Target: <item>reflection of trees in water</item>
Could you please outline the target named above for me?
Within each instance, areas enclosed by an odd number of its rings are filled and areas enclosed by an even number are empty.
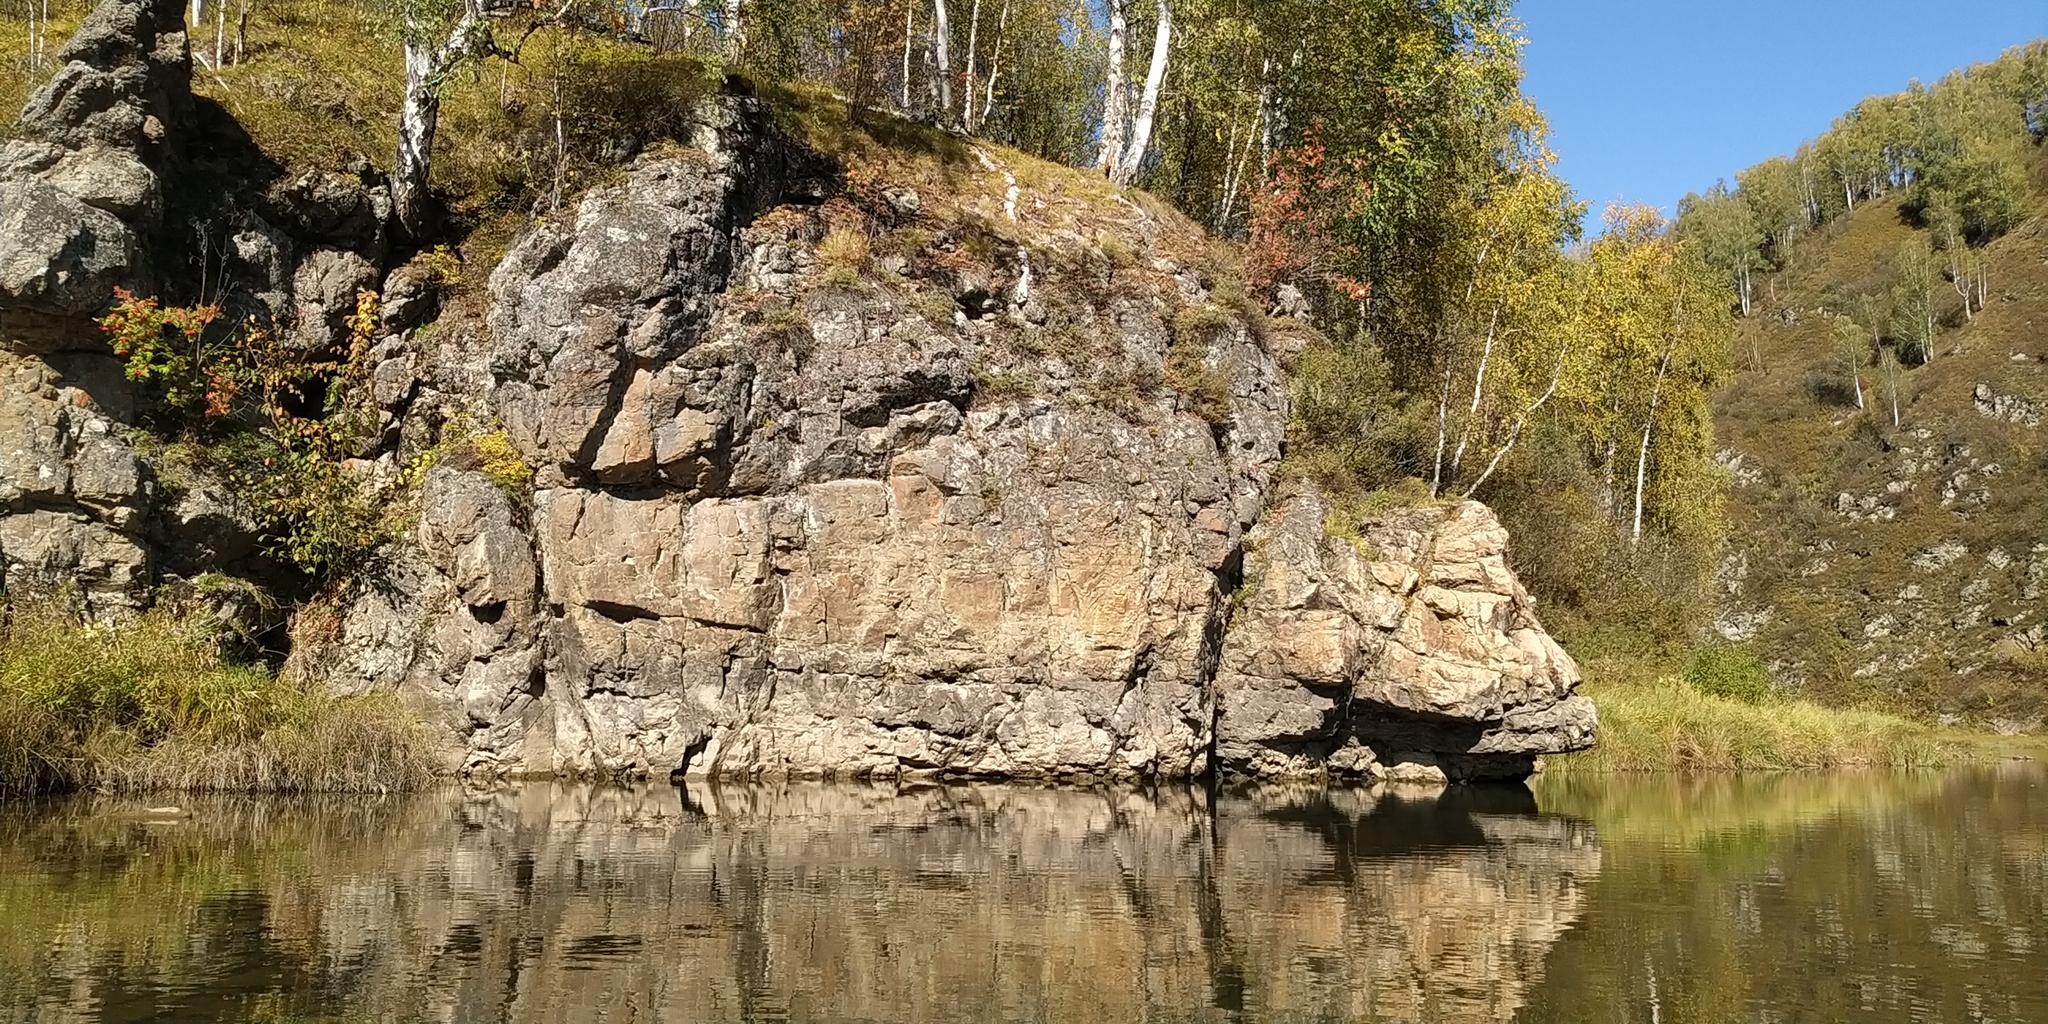
[[[2048,774],[2011,772],[1741,779],[1549,779],[1537,789],[1546,817],[1520,791],[1450,790],[1443,796],[1272,788],[1114,792],[979,786],[917,788],[790,786],[625,790],[534,785],[376,801],[205,800],[174,824],[147,823],[120,801],[74,801],[46,813],[0,812],[0,1020],[90,1020],[320,1018],[595,1021],[637,1014],[658,1019],[1341,1019],[1631,1023],[1657,1020],[2048,1021]]]
[[[1908,1021],[2048,1021],[2048,774],[2034,766],[2008,765],[2004,769],[1942,773],[1801,776],[1648,781],[1618,792],[1598,780],[1552,781],[1541,788],[1544,800],[1598,820],[1607,864],[1592,891],[1589,918],[1552,951],[1548,974],[1521,1019],[1532,1024],[1655,1018],[1673,1024],[1745,1020]]]
[[[233,1018],[260,1013],[472,1020],[723,1019],[1230,1019],[1242,1015],[1505,1021],[1541,971],[1544,952],[1580,908],[1583,881],[1600,863],[1589,827],[1569,819],[1537,816],[1525,793],[1499,805],[1466,790],[1444,800],[1304,789],[1107,791],[999,787],[702,786],[629,790],[529,785],[372,804],[288,805],[211,802],[177,825],[142,824],[77,804],[49,818],[0,818],[0,864],[34,866],[0,882],[0,916],[12,922],[0,951],[0,1009],[13,1016],[32,1002],[47,1019],[145,1019],[172,1011]]]

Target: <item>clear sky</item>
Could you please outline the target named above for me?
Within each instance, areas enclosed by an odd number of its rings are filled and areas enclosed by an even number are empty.
[[[1990,60],[2010,46],[2048,35],[2048,0],[1533,0],[1520,0],[1515,9],[1528,35],[1526,92],[1549,114],[1560,171],[1581,199],[1592,200],[1591,225],[1611,199],[1646,202],[1673,213],[1679,199],[1762,159],[1791,150],[1867,94],[1902,91],[1915,76],[1928,82],[1959,66]]]

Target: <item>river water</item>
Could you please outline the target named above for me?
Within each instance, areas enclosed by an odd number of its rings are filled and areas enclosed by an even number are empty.
[[[0,1021],[318,1021],[557,1022],[878,1021],[900,1022],[1385,1021],[1613,1024],[1758,1021],[2048,1021],[2048,773],[2027,763],[1949,772],[1691,779],[1551,776],[1527,788],[1353,791],[1292,787],[1061,790],[1018,786],[697,785],[612,788],[527,783],[388,798],[194,799],[176,817],[110,797],[0,808]]]

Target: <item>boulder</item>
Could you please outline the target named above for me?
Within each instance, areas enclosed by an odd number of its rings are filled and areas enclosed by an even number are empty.
[[[1580,677],[1575,663],[1540,626],[1532,600],[1507,567],[1507,534],[1489,509],[1473,501],[1387,512],[1349,538],[1329,535],[1330,503],[1305,483],[1301,493],[1268,511],[1248,540],[1239,610],[1226,634],[1217,681],[1217,757],[1224,770],[1257,775],[1318,775],[1329,772],[1423,780],[1528,773],[1536,755],[1582,749],[1592,743],[1596,719],[1591,702],[1572,693]]]

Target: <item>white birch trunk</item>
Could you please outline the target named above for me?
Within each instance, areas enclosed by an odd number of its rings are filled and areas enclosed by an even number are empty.
[[[964,93],[962,101],[962,127],[970,133],[973,129],[978,47],[978,35],[981,0],[973,0],[970,18],[970,31],[964,78]]]
[[[985,122],[989,113],[993,108],[994,97],[1001,70],[1002,45],[1006,38],[1008,17],[1010,10],[1010,0],[1004,0],[999,17],[996,41],[992,48],[989,73],[985,83],[985,92],[975,129]]]
[[[1143,95],[1138,107],[1130,140],[1113,178],[1119,186],[1128,186],[1136,177],[1148,149],[1159,98],[1169,59],[1172,29],[1169,0],[1160,0],[1154,44]]]
[[[1667,347],[1660,363],[1642,433],[1635,476],[1631,546],[1639,545],[1643,520],[1647,457],[1650,450],[1655,417],[1660,403],[1662,382],[1668,370],[1673,351]]]
[[[1278,128],[1275,108],[1276,100],[1275,89],[1272,80],[1272,60],[1269,55],[1262,63],[1260,85],[1258,97],[1260,126],[1259,131],[1260,162],[1259,169],[1259,181],[1263,186],[1275,147]]]
[[[906,9],[900,102],[903,109],[907,114],[911,106],[911,68],[914,34],[914,26],[913,21],[915,5],[907,5]]]
[[[1482,473],[1464,493],[1464,498],[1472,498],[1483,484],[1492,476],[1505,457],[1513,450],[1529,418],[1543,407],[1555,393],[1562,379],[1569,348],[1561,347],[1552,380],[1543,394],[1519,414],[1506,441],[1495,453]]]
[[[426,225],[427,192],[431,163],[431,152],[438,121],[439,101],[435,54],[432,45],[423,40],[409,39],[404,44],[405,85],[397,136],[397,149],[391,186],[394,212],[403,230],[414,238],[423,237]]]
[[[950,35],[948,15],[945,0],[933,0],[934,12],[934,45],[940,105],[939,119],[943,122],[952,116],[953,100],[950,65]]]
[[[1452,377],[1450,368],[1446,366],[1442,383],[1440,389],[1437,437],[1430,488],[1430,495],[1433,499],[1439,496],[1442,488],[1444,455],[1448,440],[1448,402]]]
[[[1223,187],[1214,222],[1214,231],[1220,236],[1227,236],[1229,219],[1233,208],[1242,173],[1242,159],[1238,154],[1238,143],[1239,127],[1233,119],[1229,125],[1229,133],[1226,143]],[[1247,151],[1251,141],[1247,138]]]
[[[1485,379],[1496,340],[1498,321],[1502,307],[1498,303],[1490,316],[1489,326],[1482,351],[1482,356],[1476,369],[1474,387],[1466,421],[1461,430],[1460,439],[1449,464],[1448,482],[1455,482],[1460,475],[1463,457],[1468,447],[1472,432],[1477,421],[1477,412],[1482,403]]]
[[[742,0],[726,0],[723,23],[725,52],[728,60],[737,59],[744,45],[745,39],[744,27],[742,19]]]
[[[1124,75],[1124,53],[1128,29],[1125,8],[1125,0],[1108,0],[1108,28],[1104,104],[1096,167],[1105,173],[1113,175],[1124,147],[1128,103]]]

